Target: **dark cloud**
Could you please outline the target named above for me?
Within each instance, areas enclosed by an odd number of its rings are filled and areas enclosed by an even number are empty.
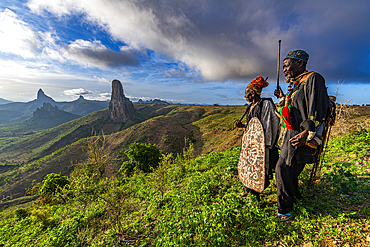
[[[198,49],[203,58],[196,61],[186,61],[198,68],[207,79],[225,80],[230,79],[247,79],[259,74],[276,80],[277,52],[277,40],[282,40],[281,54],[282,58],[292,49],[305,49],[310,55],[309,68],[319,71],[329,80],[336,81],[342,79],[360,81],[370,79],[370,51],[368,47],[370,36],[367,26],[370,21],[370,1],[364,1],[349,2],[345,1],[287,1],[281,2],[261,1],[168,1],[155,2],[151,1],[141,1],[140,7],[144,9],[149,8],[153,11],[163,36],[171,40],[181,39],[186,40],[187,46],[186,51]],[[168,55],[176,56],[176,52],[165,50]],[[215,76],[209,75],[207,70]]]
[[[282,40],[281,54],[283,58],[291,49],[304,49],[311,55],[307,68],[321,72],[328,81],[370,81],[370,50],[368,46],[370,39],[370,34],[368,30],[370,2],[366,0],[350,1],[345,0],[281,1],[262,0],[258,1],[246,0],[223,1],[205,0],[201,1],[195,0],[183,1],[165,0],[155,1],[149,0],[131,1],[97,0],[60,3],[31,0],[29,6],[35,11],[48,10],[60,16],[81,13],[86,16],[86,20],[101,26],[115,39],[122,41],[135,49],[148,49],[184,64],[200,74],[205,81],[251,80],[257,75],[268,76],[272,82],[276,80],[277,49],[277,41]],[[69,46],[66,50],[71,56],[83,61],[110,67],[125,65],[137,65],[139,62],[133,53],[128,51],[119,53],[108,50],[94,50],[82,48],[74,48]]]
[[[92,65],[99,67],[111,68],[115,68],[123,66],[136,66],[140,64],[138,57],[130,50],[124,47],[118,52],[112,50],[108,48],[103,45],[98,41],[92,42],[82,40],[78,40],[73,43],[69,45],[64,47],[64,57],[71,59],[83,64]]]
[[[225,99],[229,98],[225,95],[221,94],[216,94],[219,98]]]

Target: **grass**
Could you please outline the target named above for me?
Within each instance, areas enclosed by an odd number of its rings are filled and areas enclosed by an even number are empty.
[[[281,223],[274,218],[276,211],[276,188],[274,182],[263,192],[260,203],[252,196],[242,199],[236,196],[243,191],[243,187],[237,176],[237,165],[241,148],[237,147],[221,152],[212,152],[191,160],[187,155],[176,159],[166,156],[159,169],[147,174],[139,172],[130,177],[116,178],[112,177],[93,182],[80,175],[69,177],[76,185],[64,192],[70,196],[67,204],[45,205],[35,204],[22,210],[1,212],[0,225],[0,244],[7,246],[201,246],[302,246],[310,243],[314,246],[369,246],[370,230],[370,165],[369,161],[370,129],[347,134],[331,140],[324,165],[321,169],[320,175],[313,188],[307,186],[311,165],[306,166],[300,177],[300,187],[304,196],[295,206],[293,213],[295,217],[292,221]],[[85,190],[80,189],[83,183]]]
[[[239,157],[241,131],[231,129],[233,121],[242,115],[244,107],[188,106],[170,106],[157,109],[143,104],[136,120],[127,124],[127,129],[107,136],[108,145],[107,149],[113,159],[117,159],[116,152],[123,152],[127,144],[138,138],[165,147],[176,141],[175,152],[184,149],[183,137],[194,141],[194,151],[185,150],[184,155],[176,159],[166,156],[159,167],[151,173],[146,174],[138,172],[129,177],[114,177],[94,180],[92,176],[71,174],[69,178],[75,186],[64,189],[62,197],[69,198],[65,204],[46,205],[19,200],[17,206],[3,206],[0,213],[0,245],[11,246],[311,246],[370,246],[370,132],[366,114],[360,117],[355,116],[350,108],[344,104],[337,124],[333,130],[324,162],[313,187],[307,187],[311,165],[307,165],[300,177],[300,188],[304,197],[296,205],[293,212],[294,220],[284,223],[278,222],[274,217],[277,212],[276,203],[276,187],[274,182],[263,192],[260,203],[252,196],[242,199],[236,196],[244,190],[237,176],[237,165]],[[72,157],[82,157],[82,147],[87,143],[85,138],[31,164],[31,173],[40,167],[40,172],[51,172]],[[12,179],[24,175],[20,167],[12,172]],[[190,158],[192,153],[204,155],[197,158]],[[343,134],[338,126],[345,128],[347,134]],[[5,160],[4,165],[13,163]],[[3,176],[0,180],[9,179]]]

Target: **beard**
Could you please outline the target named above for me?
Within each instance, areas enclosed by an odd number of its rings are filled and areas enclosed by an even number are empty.
[[[290,80],[288,79],[293,79],[300,75],[302,73],[303,73],[298,67],[294,66],[292,66],[292,68],[284,74],[286,78],[286,79]]]
[[[285,76],[286,79],[290,79],[294,78],[294,77],[293,73],[294,75],[293,71],[290,71],[286,73]]]

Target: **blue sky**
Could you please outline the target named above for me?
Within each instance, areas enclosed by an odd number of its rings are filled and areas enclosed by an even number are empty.
[[[161,99],[170,102],[233,105],[242,105],[246,103],[243,97],[246,85],[254,78],[260,75],[268,78],[270,86],[264,89],[263,97],[271,97],[276,86],[277,56],[278,40],[282,40],[281,59],[292,49],[304,49],[310,54],[308,69],[321,73],[326,80],[329,94],[338,93],[338,101],[351,101],[355,104],[370,104],[370,32],[368,26],[370,22],[370,1],[324,1],[266,1],[232,0],[228,1],[204,0],[160,0],[156,1],[142,0],[0,0],[0,98],[13,101],[29,101],[35,99],[39,88],[57,101],[73,101],[81,95],[88,99],[109,100],[112,80],[117,79],[123,83],[125,95],[135,102],[139,99]],[[280,71],[280,82],[285,92],[287,87]]]

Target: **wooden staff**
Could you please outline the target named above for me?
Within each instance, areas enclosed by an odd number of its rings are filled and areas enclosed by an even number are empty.
[[[279,89],[279,82],[280,66],[280,56],[281,44],[281,40],[279,40],[278,43],[278,59],[277,74],[277,89]]]

